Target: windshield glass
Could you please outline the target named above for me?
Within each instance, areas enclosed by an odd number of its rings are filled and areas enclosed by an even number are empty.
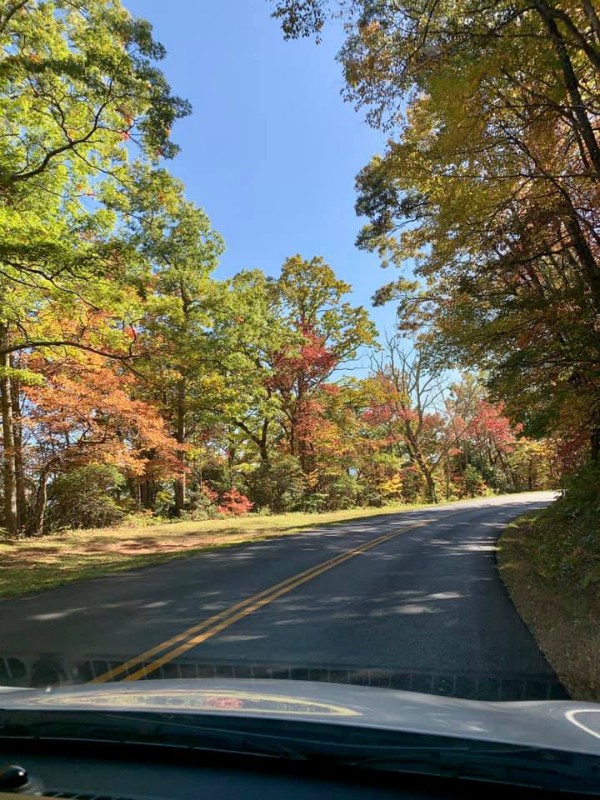
[[[592,2],[366,0],[230,0],[226,3],[131,0],[7,0],[0,10],[2,132],[0,147],[0,710],[18,687],[51,688],[46,704],[115,685],[152,691],[175,680],[222,687],[195,708],[240,712],[265,707],[264,681],[290,683],[289,716],[331,706],[357,710],[340,686],[385,689],[399,703],[405,694],[502,703],[561,701],[600,703],[600,217],[600,18]],[[577,735],[593,723],[575,715],[567,727]],[[483,707],[468,705],[473,736]],[[403,727],[393,705],[387,724]],[[388,713],[380,697],[369,713]],[[588,739],[600,744],[594,721]]]

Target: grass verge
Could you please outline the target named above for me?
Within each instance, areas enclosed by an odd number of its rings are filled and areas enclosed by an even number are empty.
[[[584,548],[585,540],[597,534],[583,521],[568,515],[562,501],[543,511],[521,517],[508,526],[499,541],[498,563],[501,576],[520,614],[573,699],[600,702],[600,592],[594,574],[590,548]]]
[[[248,516],[242,518],[173,523],[158,526],[130,527],[69,531],[42,538],[0,542],[0,596],[12,596],[35,592],[73,581],[101,576],[110,573],[193,555],[203,551],[292,534],[302,530],[352,520],[412,510],[420,506],[404,506],[337,511],[318,514],[296,513],[267,516]]]

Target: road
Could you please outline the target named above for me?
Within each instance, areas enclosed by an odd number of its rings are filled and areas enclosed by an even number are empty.
[[[60,587],[37,595],[0,601],[0,682],[45,683],[56,673],[64,680],[119,680],[213,674],[267,675],[356,681],[485,699],[530,699],[565,696],[552,670],[517,613],[496,571],[496,539],[509,519],[550,502],[551,493],[530,493],[478,500],[356,520],[287,537],[245,545]]]

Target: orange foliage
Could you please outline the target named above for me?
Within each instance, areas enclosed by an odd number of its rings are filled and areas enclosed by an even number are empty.
[[[63,465],[96,462],[111,463],[131,476],[171,477],[182,471],[177,456],[180,447],[169,434],[157,410],[148,403],[134,398],[135,379],[115,363],[95,354],[79,354],[47,359],[38,354],[27,357],[27,366],[44,377],[44,385],[24,387],[28,407],[24,423],[37,447],[41,460]]]

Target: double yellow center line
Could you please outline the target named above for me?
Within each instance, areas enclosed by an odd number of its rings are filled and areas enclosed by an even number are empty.
[[[201,622],[93,679],[92,683],[101,683],[114,680],[133,681],[144,678],[164,665],[214,636],[238,621],[327,571],[399,535],[430,523],[436,520],[429,520],[404,527],[371,540],[309,569],[304,571],[239,602]]]

